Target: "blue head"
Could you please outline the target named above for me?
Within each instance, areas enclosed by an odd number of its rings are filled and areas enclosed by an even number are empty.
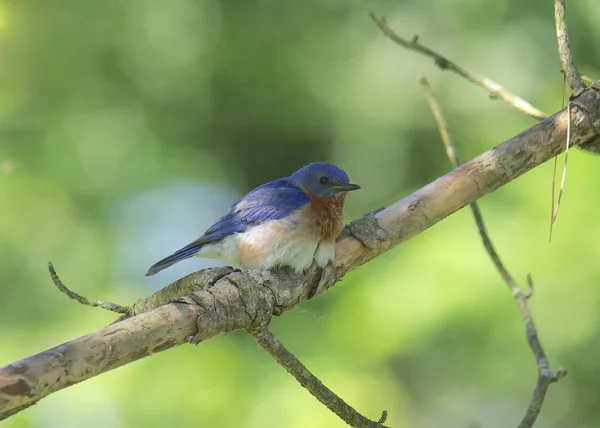
[[[318,197],[331,197],[344,192],[360,189],[359,185],[350,183],[348,175],[343,170],[332,164],[323,162],[312,163],[304,167],[297,171],[289,177],[292,183],[311,195]]]

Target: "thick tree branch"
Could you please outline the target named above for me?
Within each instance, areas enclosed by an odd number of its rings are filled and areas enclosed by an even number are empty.
[[[217,268],[191,274],[168,287],[165,292],[197,290],[187,296],[35,355],[0,368],[0,419],[4,419],[56,391],[152,354],[187,342],[190,336],[197,342],[234,329],[251,330],[267,324],[273,314],[278,315],[292,308],[307,297],[311,288],[316,284],[316,294],[322,293],[355,268],[416,235],[456,211],[504,185],[563,151],[567,125],[567,114],[563,110],[454,170],[376,214],[372,214],[350,225],[337,241],[335,262],[314,279],[314,273],[299,275],[285,269],[273,272],[268,280],[258,280],[245,273]],[[592,123],[600,123],[600,99],[597,90],[589,88],[571,104],[572,133],[571,143],[577,145],[595,140],[600,136]],[[174,296],[163,298],[158,292],[153,301],[159,305]]]
[[[491,97],[500,99],[522,112],[536,119],[542,119],[548,117],[545,113],[534,107],[530,103],[514,94],[510,93],[499,84],[483,76],[472,73],[453,62],[437,52],[423,45],[418,42],[418,36],[414,36],[411,40],[406,39],[400,36],[388,26],[386,19],[382,17],[378,17],[374,14],[370,12],[370,17],[381,30],[384,35],[399,45],[407,49],[418,52],[433,59],[438,67],[443,70],[449,70],[464,78],[470,82],[487,90]]]
[[[317,399],[352,427],[363,428],[375,427],[386,428],[382,425],[387,417],[387,411],[384,410],[379,421],[375,422],[363,416],[334,393],[317,378],[289,351],[265,328],[249,332],[265,350],[266,350]],[[131,316],[136,311],[140,313],[173,301],[185,301],[178,296],[185,296],[199,289],[195,284],[187,289],[178,281],[161,290],[148,298],[141,301],[132,306],[122,306],[114,303],[88,299],[70,290],[60,279],[55,271],[52,263],[48,263],[48,267],[51,278],[56,287],[64,294],[82,304],[93,307],[99,307],[106,310],[122,314],[118,321],[121,321]],[[225,266],[221,272],[216,269],[205,271],[215,274],[215,278],[220,279],[235,270]],[[212,279],[208,278],[205,282],[210,284],[216,282]]]
[[[358,428],[385,428],[383,424],[387,412],[384,411],[382,418],[377,422],[370,420],[363,416],[345,402],[327,387],[315,376],[289,351],[265,328],[254,332],[250,332],[254,337],[259,345],[272,355],[277,361],[281,365],[298,380],[298,382],[320,401],[349,425]]]
[[[555,23],[559,54],[563,71],[569,85],[574,92],[575,96],[578,96],[586,87],[581,78],[575,66],[571,52],[568,32],[565,17],[565,0],[554,0]]]
[[[549,385],[561,379],[566,373],[561,367],[555,374],[551,369],[537,333],[536,327],[526,300],[531,296],[533,288],[530,276],[527,276],[528,290],[525,294],[512,277],[502,262],[489,237],[478,204],[474,201],[470,206],[472,210],[477,226],[485,248],[510,290],[516,302],[526,327],[526,337],[536,360],[538,372],[538,380],[533,394],[519,428],[532,428],[541,410]],[[460,164],[447,124],[437,100],[426,78],[422,77],[420,82],[424,89],[429,104],[439,129],[448,156],[455,169]]]

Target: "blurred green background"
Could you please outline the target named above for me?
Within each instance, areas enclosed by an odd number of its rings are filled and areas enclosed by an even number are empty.
[[[429,77],[450,123],[462,159],[469,159],[536,123],[461,79],[438,70],[432,61],[396,46],[382,35],[367,16],[369,10],[388,17],[391,26],[407,38],[419,33],[421,41],[470,69],[490,77],[550,114],[561,108],[562,81],[557,53],[551,1],[539,0],[369,1],[179,0],[5,0],[0,2],[0,263],[0,366],[108,325],[115,317],[109,313],[79,305],[54,290],[45,266],[52,260],[65,283],[85,296],[129,304],[188,273],[218,262],[197,260],[183,262],[150,279],[143,276],[149,265],[200,235],[236,198],[263,182],[285,175],[312,161],[328,160],[342,166],[363,189],[349,197],[346,221],[400,198],[450,170],[441,142],[417,80],[422,73]],[[390,427],[515,427],[527,406],[537,372],[514,301],[482,247],[469,209],[463,211],[352,273],[330,291],[273,321],[273,331],[317,376],[361,412],[375,419],[387,408]],[[591,197],[600,178],[599,158],[573,150],[560,215],[548,245],[552,167],[550,162],[480,201],[493,240],[512,273],[522,281],[529,271],[536,282],[532,308],[552,366],[564,365],[570,374],[551,389],[537,427],[600,427],[600,287],[599,201]],[[246,335],[237,331],[199,345],[171,349],[49,396],[33,407],[0,424],[0,428],[51,427],[341,427],[346,426],[304,390]],[[600,3],[596,0],[569,1],[568,20],[576,63],[587,75],[600,76]]]

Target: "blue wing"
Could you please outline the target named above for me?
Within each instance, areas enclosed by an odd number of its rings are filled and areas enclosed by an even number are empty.
[[[146,276],[152,275],[180,261],[194,256],[206,244],[217,241],[229,235],[240,232],[251,226],[270,220],[276,220],[281,219],[310,202],[309,197],[300,189],[291,184],[284,178],[269,182],[253,190],[230,207],[229,212],[208,229],[201,237],[167,257],[154,264],[147,272]]]

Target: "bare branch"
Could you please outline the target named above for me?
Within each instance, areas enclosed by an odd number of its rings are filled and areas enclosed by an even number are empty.
[[[439,104],[428,81],[425,76],[421,76],[419,80],[420,85],[423,87],[429,106],[435,119],[448,157],[453,167],[457,168],[460,164],[456,150],[449,132],[447,123],[444,117]]]
[[[265,328],[254,332],[249,332],[256,340],[259,345],[275,358],[277,362],[281,365],[305,388],[316,398],[349,425],[358,428],[383,428],[383,423],[387,417],[387,410],[383,412],[381,418],[378,422],[372,421],[362,415],[344,401],[328,388],[315,376],[288,350],[277,340],[269,330]]]
[[[337,239],[334,263],[325,268],[316,282],[308,274],[300,275],[285,269],[273,271],[269,280],[259,281],[245,273],[218,268],[197,272],[179,280],[165,289],[170,301],[176,290],[198,290],[174,302],[149,310],[167,299],[158,292],[145,307],[145,312],[74,340],[0,368],[0,420],[28,407],[51,393],[150,355],[184,343],[202,341],[221,333],[237,329],[252,330],[267,324],[273,314],[281,314],[306,299],[313,285],[317,284],[315,295],[326,291],[347,273],[425,230],[456,211],[504,185],[563,151],[567,125],[567,113],[563,110],[488,151],[383,210],[355,222]],[[571,104],[571,141],[574,146],[597,140],[599,134],[594,125],[600,119],[600,98],[595,88],[589,88]]]
[[[72,291],[62,283],[55,270],[52,263],[48,262],[48,268],[52,281],[59,290],[70,298],[84,305],[95,307],[99,307],[103,309],[128,316],[131,314],[131,308],[113,303],[100,300],[90,300]]]
[[[385,18],[379,18],[371,12],[370,15],[371,18],[381,30],[384,35],[399,45],[407,49],[418,52],[434,59],[436,65],[443,70],[449,70],[464,78],[470,82],[487,90],[492,97],[500,99],[504,101],[516,109],[536,119],[542,119],[547,117],[546,114],[533,106],[528,102],[504,89],[501,85],[483,76],[474,74],[456,64],[442,55],[423,45],[418,42],[418,36],[414,36],[410,41],[401,37],[393,30],[389,26]]]
[[[550,240],[552,235],[553,226],[557,219],[558,214],[561,203],[563,192],[565,187],[565,183],[567,171],[569,149],[570,145],[570,103],[567,106],[567,112],[569,120],[567,130],[567,135],[565,145],[565,154],[562,177],[557,200],[556,205],[553,209],[551,220],[550,231]],[[554,184],[556,165],[557,158],[555,158],[555,162],[553,176],[552,199],[554,203]]]
[[[598,80],[596,79],[594,79],[584,74],[580,74],[581,79],[584,81],[586,81],[591,84],[598,84]]]
[[[554,0],[555,21],[558,49],[563,71],[565,74],[568,84],[574,92],[575,96],[579,96],[580,94],[586,87],[581,78],[575,66],[571,52],[568,32],[565,17],[565,0]]]
[[[538,381],[525,415],[518,428],[531,428],[537,419],[544,401],[549,385],[561,379],[566,373],[561,367],[556,374],[550,370],[549,362],[541,345],[531,313],[526,300],[532,295],[533,283],[529,274],[527,275],[528,291],[524,293],[506,269],[492,243],[485,226],[478,204],[474,201],[470,206],[474,216],[485,248],[503,278],[517,301],[517,305],[525,322],[527,339],[531,349],[535,357],[538,370]],[[421,76],[420,83],[424,89],[427,99],[436,121],[447,153],[452,165],[456,168],[460,164],[444,117],[438,102],[426,78]],[[570,130],[568,126],[567,136]],[[566,114],[569,115],[569,108]]]

